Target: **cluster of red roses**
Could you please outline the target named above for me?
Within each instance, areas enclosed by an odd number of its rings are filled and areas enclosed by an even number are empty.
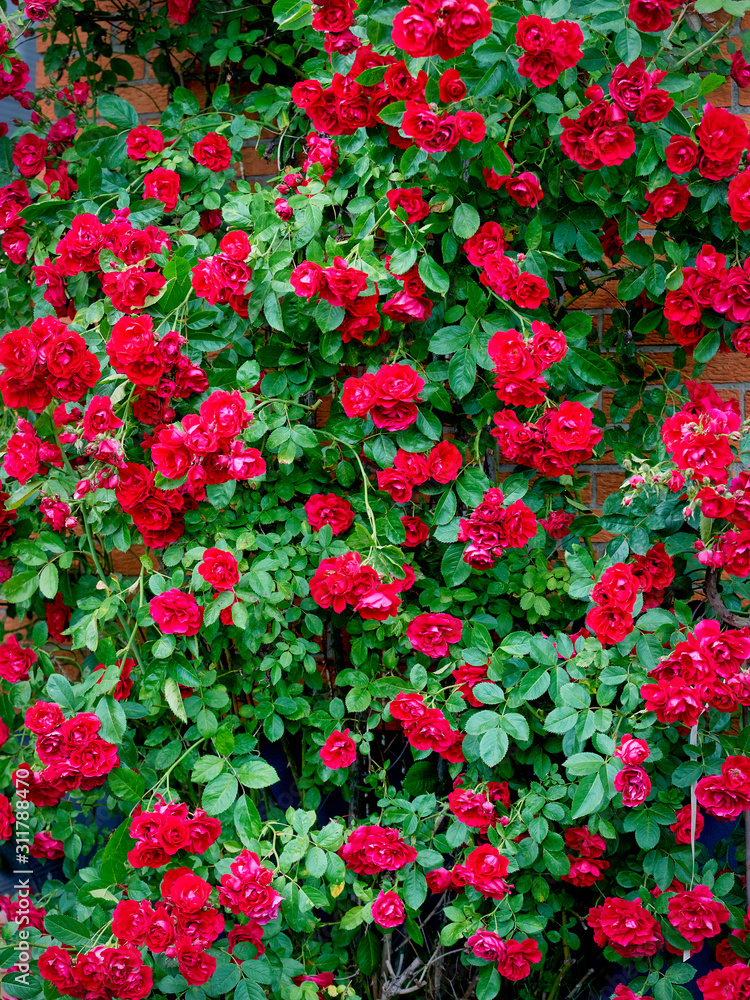
[[[423,484],[430,479],[442,484],[446,484],[456,479],[461,468],[462,462],[461,453],[455,445],[446,441],[442,441],[433,447],[426,456],[416,452],[406,452],[398,448],[393,467],[377,471],[378,489],[388,493],[397,504],[404,504],[411,500],[414,488]]]
[[[508,870],[508,859],[495,847],[489,844],[484,844],[472,850],[463,863],[456,863],[451,871],[441,868],[435,869],[425,875],[431,892],[442,892],[448,889],[454,889],[459,892],[467,885],[475,889],[487,898],[498,900],[505,898],[513,888],[504,878]]]
[[[60,468],[64,465],[60,449],[57,444],[41,440],[37,435],[34,427],[27,421],[19,417],[16,422],[17,431],[8,440],[3,461],[5,472],[23,485],[35,475],[46,475],[48,464]]]
[[[469,937],[466,943],[476,957],[492,962],[496,962],[499,974],[510,981],[519,981],[528,977],[531,972],[531,965],[539,963],[543,957],[535,939],[527,938],[521,941],[513,939],[505,940],[495,932],[484,929],[480,929]]]
[[[170,238],[154,225],[138,230],[127,221],[130,209],[114,210],[112,222],[104,224],[93,214],[80,214],[73,219],[69,230],[58,242],[55,249],[57,257],[54,262],[48,257],[43,264],[33,268],[37,287],[45,286],[44,298],[54,307],[58,316],[66,315],[68,309],[66,279],[82,273],[99,273],[103,290],[115,308],[123,312],[140,310],[146,307],[149,297],[156,295],[167,283],[153,260],[153,255],[167,253],[171,246]],[[107,250],[125,265],[121,270],[102,271],[100,256],[101,250]]]
[[[651,782],[645,770],[641,765],[650,755],[650,749],[644,740],[638,739],[627,733],[621,737],[620,745],[614,752],[614,756],[622,760],[622,767],[615,776],[613,783],[615,790],[622,794],[622,802],[625,807],[633,808],[638,806],[649,796],[651,789]]]
[[[464,735],[453,728],[441,710],[427,707],[421,694],[402,692],[390,703],[389,708],[392,717],[401,723],[408,742],[417,751],[435,751],[444,759],[453,763],[465,761],[461,748]]]
[[[659,606],[667,587],[673,582],[675,574],[673,562],[662,543],[658,543],[642,555],[635,555],[632,565],[620,563],[608,568],[592,591],[591,599],[596,606],[589,611],[586,620],[586,625],[603,644],[614,644],[625,638],[633,628],[632,612],[639,592],[643,595],[643,609]]]
[[[683,268],[683,283],[677,291],[668,290],[665,297],[664,314],[668,320],[669,333],[678,343],[687,348],[693,348],[707,331],[701,320],[702,310],[710,308],[736,323],[741,324],[732,331],[732,343],[739,352],[750,354],[750,306],[748,302],[750,295],[750,264],[727,268],[727,257],[708,244],[704,244],[695,259],[695,266]]]
[[[665,448],[679,469],[691,473],[694,479],[708,479],[714,483],[726,483],[730,467],[734,460],[732,448],[738,444],[741,419],[737,401],[733,399],[722,400],[714,388],[708,383],[686,382],[690,401],[665,420],[662,426],[662,438]]]
[[[320,298],[331,306],[344,308],[344,317],[337,329],[341,334],[344,344],[353,339],[363,342],[366,334],[379,328],[380,318],[377,311],[378,291],[376,284],[374,293],[365,294],[368,284],[368,277],[364,271],[348,266],[343,258],[335,256],[331,267],[325,268],[315,262],[307,261],[294,268],[290,276],[290,281],[297,295],[305,299]],[[385,342],[389,333],[382,331],[374,340],[368,338],[369,347]]]
[[[151,968],[144,963],[140,952],[135,946],[127,945],[116,948],[98,946],[77,956],[74,965],[71,953],[58,946],[48,946],[37,961],[40,975],[55,986],[62,994],[82,1000],[87,997],[95,996],[104,1000],[144,1000],[151,992],[153,981]]]
[[[500,488],[492,488],[484,494],[482,501],[471,513],[468,519],[462,519],[459,524],[458,541],[467,542],[462,559],[474,568],[480,570],[491,569],[507,548],[523,548],[537,533],[537,519],[532,510],[520,499],[504,508],[504,496]]]
[[[740,577],[747,577],[750,573],[750,474],[745,470],[731,481],[728,490],[721,485],[704,487],[695,497],[705,517],[715,519],[724,519],[736,530],[726,531],[715,539],[713,547],[709,549],[700,539],[694,542],[699,562],[710,567],[726,567],[731,574]]]
[[[252,278],[252,269],[246,264],[251,250],[250,243],[245,231],[233,231],[226,234],[219,243],[220,253],[200,260],[191,270],[191,278],[193,290],[198,297],[204,298],[211,304],[228,304],[239,316],[247,318],[249,297],[247,287]]]
[[[513,329],[496,332],[489,341],[488,352],[494,364],[495,379],[494,384],[498,399],[507,404],[531,407],[543,403],[549,386],[541,373],[552,365],[564,359],[567,352],[567,344],[564,334],[551,328],[547,323],[535,321],[531,324],[532,338],[528,343],[520,331]]]
[[[511,301],[519,308],[535,310],[549,297],[549,290],[544,278],[526,271],[521,271],[518,265],[525,259],[524,254],[518,254],[516,260],[506,255],[504,251],[507,246],[501,225],[494,222],[485,222],[463,246],[469,262],[482,269],[480,281],[505,301]]]
[[[439,3],[434,0],[410,0],[406,7],[397,13],[393,21],[393,43],[414,58],[437,56],[445,60],[456,58],[477,41],[488,36],[492,29],[492,22],[489,8],[485,0],[457,0],[449,4]]]
[[[742,811],[750,809],[750,760],[747,756],[737,755],[728,757],[722,762],[720,774],[703,777],[698,782],[696,788],[696,797],[710,815],[725,821],[736,819]]]
[[[322,0],[313,7],[312,29],[318,31],[323,32],[325,36],[324,43],[325,51],[331,54],[336,52],[344,56],[357,48],[361,45],[361,40],[349,30],[354,21],[354,13],[359,8],[355,0]]]
[[[604,873],[609,867],[609,863],[602,857],[606,848],[606,841],[599,834],[592,834],[585,825],[584,827],[567,828],[564,835],[565,844],[568,851],[574,852],[578,856],[567,854],[571,869],[569,874],[561,876],[563,880],[579,887],[589,887],[604,877]]]
[[[564,115],[560,120],[563,129],[560,137],[561,147],[566,155],[585,170],[599,170],[604,167],[620,165],[635,153],[635,136],[632,128],[627,123],[627,115],[618,104],[604,100],[601,87],[595,85],[586,89],[586,95],[593,102],[582,108],[576,120]]]
[[[743,152],[748,146],[747,130],[742,119],[736,115],[707,103],[700,123],[695,132],[698,145],[690,137],[676,135],[671,137],[665,153],[668,168],[678,175],[686,174],[697,166],[699,174],[708,180],[716,181],[731,177],[737,172]],[[650,206],[643,217],[645,222],[654,223],[661,219],[673,217],[683,211],[689,201],[690,191],[687,184],[680,184],[673,180],[645,195]],[[728,196],[730,214],[742,229],[747,213],[747,181],[746,172],[730,181]],[[696,341],[692,339],[700,328],[700,324],[692,324],[684,334],[685,346],[692,347]],[[672,328],[677,329],[678,324],[674,323]]]
[[[507,782],[488,782],[486,792],[481,793],[460,787],[464,776],[459,776],[454,784],[454,788],[448,797],[449,808],[459,821],[470,827],[477,829],[480,834],[486,834],[489,828],[498,824],[507,825],[508,821],[507,817],[500,817],[495,807],[495,803],[501,803],[507,810],[510,806],[510,794]]]
[[[631,564],[631,568],[633,575],[638,582],[639,590],[643,596],[643,610],[661,606],[666,589],[675,579],[674,564],[663,543],[660,542],[651,547],[644,555],[635,555]]]
[[[353,418],[369,416],[376,427],[389,431],[405,430],[417,420],[418,412],[417,402],[425,382],[409,365],[401,364],[384,365],[375,373],[365,373],[361,378],[348,378],[344,383],[341,399],[342,406],[347,416]]]
[[[139,805],[134,811],[130,827],[130,835],[136,842],[136,846],[128,852],[128,861],[135,868],[147,867],[158,868],[167,863],[172,856],[181,850],[202,856],[221,834],[221,824],[219,820],[208,816],[202,809],[196,808],[190,816],[186,803],[166,802],[161,795],[156,795],[156,805],[152,811],[144,812]]]
[[[201,499],[205,496],[205,486],[235,480],[246,480],[262,476],[266,470],[266,464],[257,448],[245,448],[240,436],[252,419],[252,414],[247,411],[245,399],[238,390],[216,390],[201,403],[199,414],[187,414],[181,422],[162,426],[155,434],[150,447],[151,458],[158,471],[167,479],[178,480],[187,477],[185,485],[192,496]]]
[[[601,905],[592,908],[585,919],[594,932],[595,943],[603,948],[609,945],[618,955],[627,958],[652,956],[663,947],[664,941],[659,923],[644,906],[640,898],[629,900],[616,897],[607,897]]]
[[[548,407],[537,421],[521,422],[514,411],[505,409],[494,414],[493,420],[496,425],[490,432],[499,442],[501,452],[507,460],[532,467],[544,475],[554,477],[574,474],[575,466],[592,458],[594,446],[601,441],[604,432],[593,424],[593,412],[579,402],[564,401],[556,407]]]
[[[536,15],[524,15],[518,21],[515,38],[516,43],[524,51],[518,62],[518,70],[520,75],[529,79],[535,87],[543,88],[553,84],[564,70],[574,67],[581,60],[583,54],[580,47],[583,41],[583,35],[579,25],[575,22],[561,21],[554,23],[547,18]]]
[[[374,568],[361,563],[361,555],[357,552],[349,552],[342,555],[323,559],[310,580],[310,592],[313,599],[320,608],[332,608],[337,613],[341,613],[348,607],[352,607],[365,620],[383,621],[398,614],[402,592],[409,589],[414,583],[414,572],[407,564],[403,566],[404,576],[385,583]]]
[[[736,711],[739,704],[750,704],[750,673],[741,673],[745,661],[750,657],[750,631],[747,627],[737,630],[721,631],[718,621],[706,620],[698,623],[648,675],[654,680],[641,688],[641,695],[645,700],[647,710],[655,712],[659,721],[667,724],[676,723],[689,727],[694,726],[708,706],[729,713]]]
[[[613,644],[621,641],[629,635],[633,628],[633,619],[632,612],[638,596],[639,586],[630,566],[624,563],[618,563],[606,569],[592,590],[591,597],[594,607],[589,610],[586,619],[586,627],[591,630],[602,644]]]
[[[184,866],[167,871],[161,883],[161,898],[153,908],[148,901],[122,900],[117,903],[112,918],[112,934],[121,942],[139,949],[145,946],[153,953],[177,960],[179,972],[191,986],[206,983],[216,969],[216,959],[205,953],[224,929],[224,918],[216,908],[206,905],[211,893],[211,885]]]
[[[648,123],[660,121],[667,115],[675,104],[668,91],[657,86],[667,74],[662,70],[647,71],[644,57],[639,57],[628,65],[621,63],[615,68],[608,86],[609,92],[616,105],[627,114],[633,114],[635,122]]]
[[[2,25],[0,29],[0,55],[2,59],[0,66],[0,100],[9,97],[16,99],[23,106],[28,106],[27,97],[33,96],[23,90],[30,78],[29,66],[10,48],[10,42],[14,39],[6,26]]]
[[[67,792],[76,789],[87,791],[102,785],[107,775],[120,764],[116,746],[98,736],[101,725],[100,719],[92,713],[80,713],[66,721],[58,704],[38,701],[25,712],[25,727],[37,736],[36,751],[40,760],[45,766],[41,772],[34,772],[24,765],[14,772],[13,779],[17,789],[27,784],[31,801],[37,806],[58,804]]]
[[[88,348],[83,338],[55,317],[47,316],[33,321],[30,327],[23,327],[7,332],[0,340],[0,362],[4,369],[0,378],[0,391],[5,406],[16,409],[30,409],[36,413],[42,412],[54,398],[66,401],[78,401],[98,380],[102,372],[98,359]]]
[[[261,864],[258,855],[244,848],[230,866],[230,873],[221,876],[219,892],[219,904],[228,908],[235,915],[242,913],[250,919],[251,923],[242,928],[236,940],[251,940],[261,950],[260,940],[263,926],[277,917],[284,897],[272,888],[273,872]]]
[[[138,388],[138,397],[134,407],[137,418],[152,425],[163,418],[163,410],[173,396],[183,399],[194,393],[204,392],[208,387],[207,377],[203,369],[193,364],[181,350],[186,339],[175,331],[167,331],[157,341],[151,315],[122,316],[114,325],[106,349],[112,367]]]
[[[356,874],[377,875],[385,871],[397,871],[416,860],[417,852],[414,847],[406,843],[396,829],[372,825],[358,827],[351,831],[337,853],[348,869]]]

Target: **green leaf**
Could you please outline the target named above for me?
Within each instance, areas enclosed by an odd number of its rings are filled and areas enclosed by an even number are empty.
[[[478,211],[470,205],[464,204],[460,204],[457,208],[454,214],[452,226],[455,233],[460,239],[468,239],[476,233],[480,225],[480,217]]]
[[[230,480],[224,483],[213,484],[206,486],[206,496],[211,506],[219,509],[223,509],[227,507],[234,496],[237,486],[236,480]]]
[[[413,865],[408,868],[404,877],[403,886],[403,898],[406,904],[413,909],[418,910],[424,902],[427,896],[428,889],[426,880],[424,875],[420,869]]]
[[[477,372],[477,365],[473,353],[468,349],[463,349],[456,352],[449,364],[448,375],[450,387],[457,397],[461,399],[469,393],[475,384]]]
[[[237,768],[237,772],[239,779],[243,786],[250,788],[264,788],[274,784],[280,780],[275,768],[260,758],[253,758]]]
[[[14,573],[5,583],[2,588],[2,595],[4,599],[10,603],[17,603],[30,599],[36,591],[39,583],[39,574],[37,570],[29,570],[18,573]]]
[[[357,946],[356,953],[356,961],[358,969],[364,976],[370,976],[380,964],[381,946],[377,937],[373,932],[369,931],[362,938]]]
[[[345,315],[344,307],[334,306],[324,300],[320,300],[315,309],[314,318],[319,328],[323,332],[329,332],[338,329],[344,321]]]
[[[59,585],[59,573],[55,563],[49,563],[43,567],[39,575],[39,589],[43,597],[52,600],[57,593]]]
[[[175,716],[185,723],[188,721],[184,706],[182,695],[181,695],[178,682],[171,677],[168,677],[165,682],[164,693],[167,703]]]
[[[110,792],[113,796],[126,802],[135,802],[141,799],[145,790],[145,781],[142,775],[124,767],[119,767],[108,774],[108,784]]]
[[[626,20],[623,29],[619,31],[615,38],[614,46],[617,54],[626,65],[629,65],[641,55],[641,38],[636,26]]]
[[[238,790],[238,780],[232,775],[224,772],[208,783],[204,789],[202,797],[202,808],[211,816],[216,816],[224,812],[234,804]]]
[[[102,723],[99,735],[103,740],[113,744],[119,744],[127,727],[127,721],[124,711],[119,703],[110,695],[105,695],[97,704],[95,713]]]
[[[72,946],[78,951],[85,951],[90,947],[92,934],[90,927],[68,916],[55,914],[45,916],[45,931],[63,944]]]
[[[256,839],[261,834],[262,822],[258,809],[249,797],[245,795],[241,795],[235,804],[234,811],[234,822],[235,830],[241,841],[247,847],[252,848]]]
[[[102,864],[101,869],[102,879],[110,885],[123,883],[127,879],[126,858],[127,853],[135,847],[135,842],[129,833],[131,818],[127,817],[114,831],[107,842],[102,853]]]
[[[128,102],[122,98],[112,94],[103,94],[97,100],[97,110],[103,119],[121,129],[131,129],[136,127],[139,123],[138,115],[134,107]]]
[[[425,285],[432,290],[442,295],[446,294],[450,287],[450,280],[448,275],[442,267],[433,260],[430,256],[425,254],[421,259],[418,266],[418,272]]]
[[[451,354],[458,350],[466,345],[471,335],[470,330],[462,326],[455,325],[442,328],[435,333],[431,338],[429,344],[430,351],[436,354]]]
[[[704,365],[715,356],[719,349],[721,341],[721,336],[719,330],[714,329],[704,335],[695,347],[693,353],[695,361]]]

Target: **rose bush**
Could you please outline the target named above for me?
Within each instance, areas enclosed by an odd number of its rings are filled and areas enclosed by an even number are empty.
[[[730,78],[747,85],[750,54],[731,28],[750,3],[664,0],[527,2],[280,0],[272,10],[168,1],[167,10],[26,1],[2,31],[2,93],[33,109],[31,123],[0,139],[2,481],[0,576],[7,613],[0,650],[1,831],[22,870],[31,859],[62,859],[61,872],[33,896],[2,897],[4,991],[20,1000],[165,996],[303,999],[317,996],[546,997],[581,994],[678,1000],[750,997],[745,825],[750,814],[750,619],[750,482],[740,405],[700,378],[716,352],[750,353],[750,134],[744,119],[718,106],[714,93]],[[122,68],[93,28],[118,17],[126,53],[160,51],[153,67],[173,88],[157,124],[111,91]],[[13,44],[29,20],[52,40],[46,64],[69,75],[36,96]],[[238,168],[244,144],[259,137],[272,143],[280,174],[267,188],[246,182]],[[607,453],[628,470],[627,482],[596,511],[586,499],[592,464]],[[585,296],[603,287],[613,294],[611,324],[594,330]],[[677,344],[668,366],[640,348],[665,337]],[[97,807],[112,819],[111,835],[91,820]],[[19,941],[31,947],[31,969],[17,958]]]

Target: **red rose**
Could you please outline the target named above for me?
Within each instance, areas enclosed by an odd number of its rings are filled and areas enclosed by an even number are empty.
[[[159,130],[143,125],[139,125],[129,131],[126,140],[126,151],[129,158],[135,161],[145,159],[164,150],[165,146],[164,136]]]
[[[701,150],[709,160],[727,164],[728,173],[722,176],[728,176],[735,171],[740,157],[749,144],[748,129],[742,118],[722,108],[715,108],[707,101],[701,121],[696,130],[696,134]]]
[[[339,769],[351,765],[357,757],[357,750],[355,742],[349,735],[350,729],[342,731],[334,730],[328,737],[319,751],[319,755],[326,766],[331,769]]]
[[[21,647],[16,635],[10,635],[0,646],[0,677],[10,683],[16,683],[27,680],[29,676],[29,671],[37,659],[36,653],[31,649]]]
[[[424,874],[429,889],[433,893],[443,892],[451,886],[451,876],[449,871],[444,868],[438,868]],[[471,937],[467,943],[471,944]]]
[[[239,230],[228,232],[220,242],[220,249],[222,254],[236,261],[245,262],[250,252],[250,244],[249,239],[246,233]]]
[[[500,186],[504,188],[509,196],[522,207],[535,207],[543,197],[543,192],[536,176],[529,172],[523,172],[512,178],[509,174],[500,178]]]
[[[180,178],[176,172],[165,168],[159,167],[146,174],[144,178],[144,197],[157,199],[163,203],[165,212],[169,213],[173,211],[177,203],[180,191]]]
[[[217,548],[209,548],[204,552],[202,561],[198,568],[199,575],[216,590],[220,592],[232,590],[239,581],[240,576],[237,561],[231,553]]]
[[[16,143],[13,150],[12,159],[22,176],[28,178],[34,177],[41,172],[45,165],[44,161],[48,153],[48,145],[46,140],[32,133],[28,133],[20,138]]]
[[[631,632],[633,628],[633,617],[627,610],[615,607],[597,607],[589,611],[586,618],[586,627],[592,631],[603,645],[613,645],[625,639]]]
[[[437,709],[428,709],[414,722],[405,724],[405,733],[410,746],[419,751],[435,751],[442,753],[448,750],[454,743],[454,734],[448,721],[442,712]]]
[[[349,833],[345,842],[337,852],[349,870],[357,874],[377,875],[384,871],[397,871],[415,860],[417,855],[415,848],[405,842],[396,829],[372,825],[357,827]]]
[[[644,221],[654,224],[663,218],[672,218],[682,212],[687,205],[690,197],[688,186],[680,184],[673,179],[669,183],[645,194],[646,201],[649,203],[649,207],[642,217]]]
[[[420,4],[411,3],[396,14],[393,21],[392,37],[394,45],[415,58],[438,55],[438,36],[439,28],[438,15],[425,8]]]
[[[164,362],[157,351],[153,330],[153,319],[149,316],[123,316],[114,324],[106,348],[112,367],[138,386],[149,387],[157,384],[165,371]]]
[[[504,943],[504,951],[498,960],[498,970],[502,976],[512,981],[518,981],[529,976],[531,972],[531,964],[539,963],[542,959],[542,954],[536,942],[531,937],[520,941],[510,939]]]
[[[429,215],[430,209],[424,200],[421,188],[415,187],[407,189],[401,188],[392,189],[387,192],[387,198],[391,212],[396,215],[398,208],[403,212],[409,224],[423,220]]]
[[[750,170],[745,170],[730,180],[727,195],[731,218],[738,226],[741,231],[750,230]]]
[[[140,947],[144,941],[153,912],[150,905],[147,901],[138,901],[126,899],[118,901],[112,917],[112,933],[118,940],[128,942]]]
[[[176,942],[175,952],[178,962],[178,968],[180,973],[190,985],[200,985],[206,983],[216,970],[217,962],[215,958],[207,954],[203,948],[195,944],[188,936]]]
[[[458,138],[467,140],[472,143],[479,143],[485,138],[486,132],[486,123],[484,118],[480,113],[460,110],[456,112],[455,121],[455,125]]]
[[[618,758],[626,765],[639,764],[646,760],[650,755],[650,751],[648,745],[645,740],[634,738],[628,733],[621,737],[620,744],[614,752],[614,756]]]
[[[543,302],[549,298],[549,291],[546,281],[539,276],[526,272],[521,272],[517,277],[510,290],[512,300],[519,308],[533,310],[539,308]]]
[[[389,705],[389,710],[392,717],[404,723],[411,724],[415,722],[424,715],[427,710],[422,695],[417,693],[400,692],[396,697]]]
[[[429,527],[418,516],[401,516],[401,522],[404,527],[406,534],[405,540],[402,544],[407,547],[415,547],[429,538]]]
[[[730,916],[729,912],[713,895],[710,889],[704,885],[697,885],[693,890],[678,892],[668,901],[669,921],[676,930],[691,943],[694,949],[700,950],[705,939],[715,936],[721,932],[720,924],[728,920]]]
[[[630,0],[628,11],[628,18],[634,22],[640,31],[649,32],[657,32],[666,30],[672,23],[672,10],[678,6],[681,0]]]
[[[590,910],[585,920],[594,931],[594,938],[599,947],[610,945],[621,957],[647,957],[653,955],[664,945],[660,927],[657,921],[644,907],[640,899],[631,901],[614,897],[609,897],[604,900],[603,904]]]
[[[641,804],[649,796],[651,789],[651,783],[644,769],[639,764],[626,764],[615,776],[613,783],[615,790],[621,792],[623,805],[627,807],[635,807]]]
[[[460,619],[446,613],[425,613],[419,615],[409,623],[406,634],[415,650],[433,658],[448,655],[448,645],[460,641],[463,624]]]
[[[681,174],[689,172],[698,163],[699,147],[688,137],[672,135],[665,151],[667,167],[675,174]]]
[[[695,827],[694,838],[691,834],[692,822],[692,813],[691,806],[687,804],[677,811],[675,822],[670,825],[670,830],[674,833],[677,844],[690,844],[693,839],[699,838],[704,826],[704,817],[700,810],[696,807]]]
[[[456,479],[463,463],[461,453],[455,445],[446,441],[442,441],[433,447],[428,456],[427,460],[429,477],[442,484],[446,484]]]
[[[732,56],[730,75],[740,88],[746,88],[750,83],[750,66],[744,58],[740,49],[737,49]]]
[[[197,604],[194,597],[174,588],[151,599],[149,607],[151,616],[159,629],[164,634],[174,634],[190,636],[196,635],[200,629],[203,621],[204,608]]]
[[[232,157],[232,152],[226,138],[222,134],[211,132],[193,145],[192,156],[202,165],[214,172],[219,172],[229,167]]]
[[[38,701],[26,710],[24,721],[25,727],[37,735],[44,735],[52,732],[64,722],[64,716],[58,704]]]
[[[350,528],[354,520],[354,513],[349,501],[332,493],[327,494],[314,494],[306,501],[304,509],[311,529],[318,532],[325,525],[330,525],[334,536],[339,535]]]
[[[397,892],[393,891],[386,892],[381,890],[372,905],[372,916],[375,923],[384,928],[389,929],[398,926],[404,922],[406,915],[404,905]]]
[[[697,980],[697,984],[705,1000],[745,1000],[750,994],[750,967],[743,961],[710,972]]]
[[[504,898],[510,891],[512,887],[503,879],[508,870],[508,859],[500,853],[497,848],[488,843],[473,849],[466,859],[465,863],[467,883],[488,898],[499,900]]]
[[[465,242],[462,249],[471,264],[483,268],[485,259],[495,252],[504,250],[506,246],[502,227],[497,222],[488,222],[483,224],[475,234]]]
[[[466,96],[467,90],[458,70],[451,68],[443,72],[439,80],[439,95],[441,102],[448,103],[459,102]]]

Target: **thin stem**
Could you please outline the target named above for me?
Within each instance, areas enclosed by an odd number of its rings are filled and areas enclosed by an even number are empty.
[[[734,24],[734,19],[731,19],[708,39],[708,40],[697,47],[681,59],[674,64],[673,71],[679,68],[685,63],[708,48],[730,30]]]

